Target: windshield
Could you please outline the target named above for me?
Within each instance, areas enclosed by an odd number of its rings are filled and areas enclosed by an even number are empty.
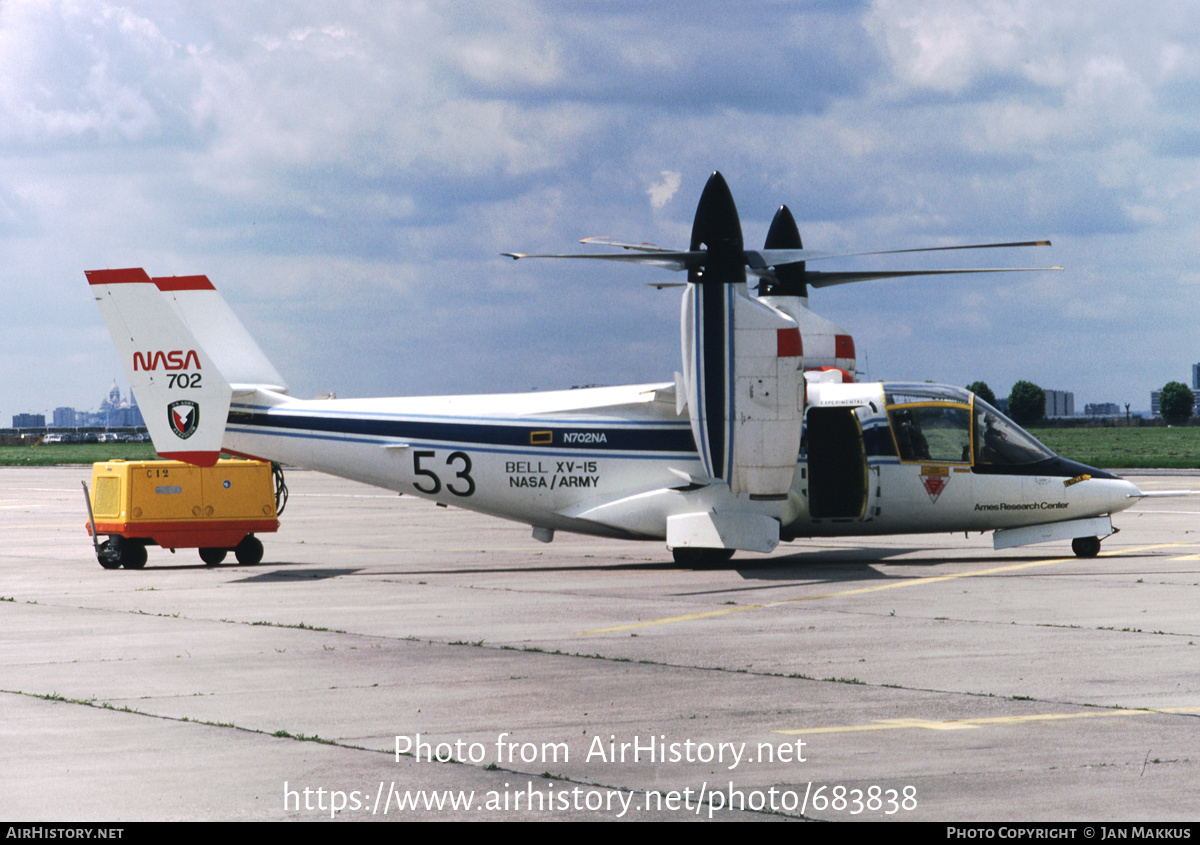
[[[1034,463],[1055,457],[1054,453],[992,406],[976,396],[974,402],[976,463],[998,465],[1016,465]]]
[[[968,463],[979,465],[1010,466],[1034,463],[1055,457],[1051,451],[989,404],[968,391],[954,387],[924,384],[885,384],[885,401],[898,455],[902,461],[920,461]]]

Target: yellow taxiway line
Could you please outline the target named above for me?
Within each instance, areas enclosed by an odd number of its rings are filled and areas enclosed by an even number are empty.
[[[1012,725],[1046,721],[1098,718],[1110,718],[1159,714],[1200,714],[1200,707],[1182,707],[1176,708],[1132,709],[1104,709],[1065,713],[1051,713],[941,720],[934,720],[915,718],[901,718],[874,720],[867,724],[813,728],[781,729],[772,732],[789,735],[802,735],[871,731],[917,729],[942,731],[970,729],[993,725]]]
[[[750,605],[743,605],[723,608],[577,632],[571,636],[588,636],[619,632],[724,616],[787,605],[793,603],[815,601],[865,594],[892,589],[919,586],[958,579],[997,574],[1075,561],[1076,557],[1067,557],[1028,562],[966,572],[899,580],[884,584]],[[1196,543],[1166,543],[1101,553],[1102,556],[1127,555],[1156,549],[1178,547],[1194,547]]]

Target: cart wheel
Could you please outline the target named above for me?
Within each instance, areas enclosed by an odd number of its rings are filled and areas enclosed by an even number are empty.
[[[111,570],[120,568],[121,562],[112,551],[112,547],[109,540],[104,540],[99,546],[97,553],[98,561],[103,568]]]
[[[120,564],[127,569],[143,569],[147,561],[147,553],[146,548],[143,544],[136,542],[122,544],[120,551]]]
[[[247,535],[238,545],[235,549],[235,555],[239,563],[243,565],[254,565],[260,563],[263,557],[264,550],[263,545],[254,535]]]
[[[227,550],[220,548],[200,548],[199,554],[204,563],[208,566],[215,566],[220,564],[226,556]]]

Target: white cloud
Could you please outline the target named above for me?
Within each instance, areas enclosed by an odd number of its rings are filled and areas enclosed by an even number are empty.
[[[651,199],[652,208],[660,209],[674,197],[682,182],[682,177],[680,173],[665,170],[661,172],[662,180],[651,185],[647,192]]]
[[[1029,21],[1046,13],[1043,6],[1020,0],[985,0],[973,3],[963,3],[956,0],[876,0],[865,21],[892,61],[892,69],[903,85],[949,92],[960,92],[987,72],[1024,72],[1025,62],[1036,56]]]

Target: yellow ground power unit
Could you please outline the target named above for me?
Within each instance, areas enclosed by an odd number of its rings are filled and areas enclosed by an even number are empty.
[[[147,561],[146,546],[152,544],[174,551],[179,548],[198,548],[201,559],[209,566],[218,565],[231,550],[241,564],[256,564],[263,558],[263,545],[254,534],[277,531],[286,496],[282,473],[267,462],[234,459],[218,461],[215,466],[204,468],[177,461],[106,461],[93,464],[91,492],[84,483],[89,515],[88,526],[99,562],[105,568],[141,569]]]

